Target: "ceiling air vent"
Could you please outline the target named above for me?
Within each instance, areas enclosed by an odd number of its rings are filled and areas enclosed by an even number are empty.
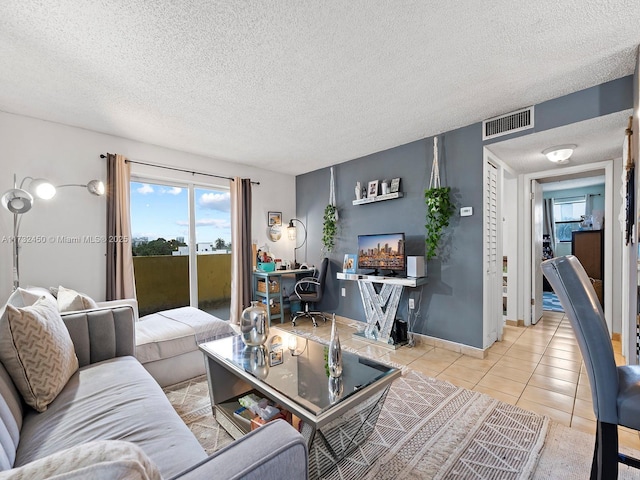
[[[532,106],[514,112],[496,117],[483,121],[483,141],[531,128],[534,126],[534,107]]]

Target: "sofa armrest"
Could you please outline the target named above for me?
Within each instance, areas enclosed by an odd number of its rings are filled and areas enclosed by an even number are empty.
[[[302,436],[290,425],[281,419],[269,423],[253,431],[224,448],[188,470],[175,476],[174,480],[188,480],[222,478],[226,480],[240,479],[261,480],[280,480],[284,478],[295,480],[308,480],[308,455],[306,445]]]
[[[96,302],[99,308],[112,308],[120,306],[128,306],[132,307],[134,314],[134,320],[138,321],[139,317],[138,308],[138,304],[137,299],[133,298],[126,298],[128,299],[112,300],[110,301]]]
[[[122,356],[135,356],[135,342],[134,311],[131,306],[120,306],[113,308],[102,308],[65,313],[61,315],[73,342],[80,367],[95,363],[112,358]]]

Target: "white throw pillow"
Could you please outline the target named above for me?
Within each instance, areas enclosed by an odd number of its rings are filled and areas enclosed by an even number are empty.
[[[91,298],[85,294],[78,292],[74,290],[59,286],[57,296],[58,311],[64,312],[84,310],[98,308],[97,303]]]
[[[143,451],[140,447],[130,442],[115,440],[100,440],[78,445],[68,449],[60,451],[17,468],[0,472],[0,480],[42,480],[46,479],[67,480],[162,480],[161,475],[157,467]]]
[[[55,299],[48,290],[40,287],[34,287],[20,288],[19,286],[18,290],[23,300],[24,306],[30,306],[36,303],[37,300],[43,297],[45,297],[54,303],[57,301]]]
[[[55,304],[43,297],[36,301],[34,305],[22,308],[7,305],[5,312],[0,319],[0,359],[23,397],[26,403],[41,413],[57,396],[79,366],[73,343]]]

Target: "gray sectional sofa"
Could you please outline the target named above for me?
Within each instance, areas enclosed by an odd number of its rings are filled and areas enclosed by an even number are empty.
[[[158,469],[163,478],[198,479],[232,479],[236,478],[281,479],[284,471],[289,479],[307,479],[307,453],[302,436],[285,422],[279,421],[266,425],[208,457],[194,436],[172,407],[161,388],[135,357],[135,333],[133,308],[125,306],[61,314],[71,337],[80,367],[45,411],[40,414],[25,404],[6,369],[0,365],[0,478],[20,478],[20,468],[76,446],[99,440],[123,440],[137,445]],[[58,478],[83,478],[71,475]]]

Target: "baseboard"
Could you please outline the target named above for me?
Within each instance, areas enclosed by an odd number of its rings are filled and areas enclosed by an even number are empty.
[[[520,319],[516,320],[510,320],[508,319],[505,321],[506,325],[517,327],[524,327],[524,320]]]
[[[488,349],[482,349],[426,335],[416,333],[412,333],[415,343],[421,345],[427,345],[467,355],[475,358],[482,359],[486,358]],[[336,322],[346,324],[366,324],[363,322],[346,317],[336,315]],[[399,347],[401,352],[403,347]]]

